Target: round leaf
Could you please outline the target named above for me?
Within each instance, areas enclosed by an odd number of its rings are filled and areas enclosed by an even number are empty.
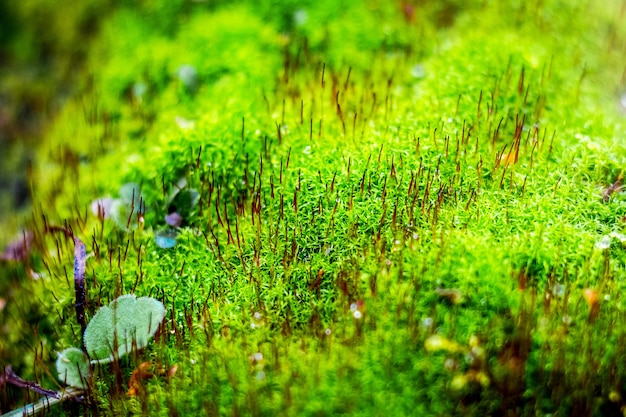
[[[90,369],[90,364],[88,359],[81,349],[70,347],[59,353],[59,356],[56,362],[56,366],[59,380],[64,381],[67,385],[76,387],[85,388]]]
[[[131,351],[134,347],[140,349],[146,346],[149,340],[155,333],[166,312],[162,303],[155,299],[148,297],[136,298],[136,295],[129,294],[120,297],[98,311],[87,326],[84,336],[86,348],[93,362],[107,363],[114,359],[114,352],[119,357]]]

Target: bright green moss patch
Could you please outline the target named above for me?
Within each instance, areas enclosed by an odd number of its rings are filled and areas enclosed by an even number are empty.
[[[619,25],[622,5],[611,1],[600,6],[557,2],[340,2],[265,4],[241,1],[233,5],[181,3],[115,7],[106,18],[86,60],[86,87],[66,106],[44,139],[33,175],[33,215],[27,226],[35,232],[34,250],[22,264],[2,266],[8,278],[1,353],[21,376],[53,387],[55,352],[80,342],[80,328],[74,316],[71,241],[49,231],[54,225],[70,228],[87,244],[87,316],[127,293],[162,301],[167,314],[151,345],[93,371],[81,411],[104,414],[195,415],[621,415],[626,397],[624,354],[625,200],[621,185],[626,156],[624,141],[626,122],[619,98],[626,88],[624,77],[626,36]],[[19,405],[19,391],[3,387],[3,404]],[[117,201],[117,211],[106,211],[104,201]],[[51,411],[60,414],[72,412],[72,404]],[[35,280],[27,275],[30,270],[43,275]]]

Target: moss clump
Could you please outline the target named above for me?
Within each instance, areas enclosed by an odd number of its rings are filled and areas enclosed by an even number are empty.
[[[623,231],[626,201],[620,187],[626,156],[623,139],[626,122],[618,100],[624,89],[626,32],[618,23],[624,7],[615,1],[596,6],[552,0],[539,2],[288,2],[268,6],[251,0],[233,4],[159,3],[112,8],[87,52],[84,90],[65,106],[42,143],[33,178],[35,202],[29,228],[34,231],[36,249],[22,268],[4,267],[14,292],[3,311],[3,358],[27,377],[51,385],[45,370],[54,368],[54,351],[76,344],[81,332],[73,316],[73,287],[66,273],[72,259],[72,242],[47,231],[55,224],[70,228],[88,243],[87,286],[90,314],[126,292],[157,298],[168,312],[153,345],[94,373],[85,410],[103,414],[444,415],[621,414],[625,387],[622,280],[626,269]],[[94,200],[108,197],[125,203],[124,216],[88,210]],[[23,277],[28,268],[44,274],[40,280]],[[38,328],[33,339],[18,332]]]

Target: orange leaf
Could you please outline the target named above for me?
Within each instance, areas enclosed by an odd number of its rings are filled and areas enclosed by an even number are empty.
[[[143,387],[141,383],[142,380],[151,378],[154,375],[149,371],[153,364],[147,361],[141,363],[138,367],[134,369],[132,373],[128,383],[129,389],[127,394],[130,396],[135,396],[139,394],[143,391]]]

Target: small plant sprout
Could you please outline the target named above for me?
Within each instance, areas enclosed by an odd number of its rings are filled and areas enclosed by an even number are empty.
[[[145,213],[145,202],[142,197],[139,185],[135,183],[127,183],[120,187],[119,198],[104,197],[94,200],[90,205],[90,211],[100,219],[104,219],[111,218],[119,229],[126,231],[134,225],[133,218],[138,219]]]
[[[75,347],[66,349],[60,353],[56,363],[59,379],[71,386],[85,388],[92,364],[107,363],[128,353],[134,348],[142,349],[154,335],[160,323],[165,316],[166,311],[161,301],[148,297],[139,297],[129,294],[121,296],[97,312],[87,326],[84,335],[84,344],[85,352]]]
[[[59,353],[56,363],[56,367],[59,379],[67,385],[82,388],[86,388],[87,384],[87,379],[90,373],[90,363],[84,352],[80,348],[72,347],[66,349]]]
[[[101,308],[89,323],[84,335],[86,350],[93,362],[107,363],[113,361],[116,356],[121,356],[130,352],[133,347],[140,349],[146,346],[150,338],[154,336],[159,325],[165,316],[166,311],[161,301],[148,297],[142,297],[138,298],[134,295],[128,294],[119,297],[107,306]],[[117,351],[113,351],[113,347],[117,347]]]

